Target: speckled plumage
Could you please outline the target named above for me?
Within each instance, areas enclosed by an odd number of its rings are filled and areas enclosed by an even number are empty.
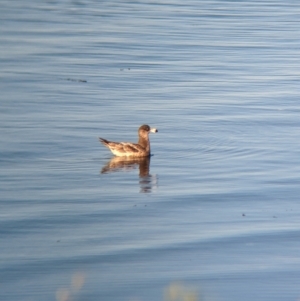
[[[138,131],[138,134],[139,138],[138,143],[120,142],[114,142],[101,138],[99,138],[100,142],[104,144],[107,148],[109,148],[114,155],[119,156],[142,157],[150,156],[150,148],[149,133],[151,132],[155,133],[158,130],[154,128],[151,129],[149,125],[141,125]]]

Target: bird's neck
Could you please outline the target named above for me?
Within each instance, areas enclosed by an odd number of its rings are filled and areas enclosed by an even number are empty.
[[[150,142],[148,136],[147,138],[143,137],[139,137],[139,139],[138,144],[144,148],[148,151],[150,150]]]

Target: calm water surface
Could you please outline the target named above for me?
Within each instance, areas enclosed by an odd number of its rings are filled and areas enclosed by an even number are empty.
[[[112,300],[184,300],[300,300],[300,260],[300,117],[299,3],[295,1],[92,1],[7,1],[1,3],[0,57],[1,75],[0,138],[0,300]],[[136,141],[138,127],[145,123],[158,128],[159,133],[151,135],[152,160],[127,161],[115,159],[98,141],[98,136],[117,141]]]

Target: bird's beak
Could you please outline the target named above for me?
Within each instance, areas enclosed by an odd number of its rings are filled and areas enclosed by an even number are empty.
[[[155,133],[159,131],[155,128],[151,128],[150,131],[150,132]]]

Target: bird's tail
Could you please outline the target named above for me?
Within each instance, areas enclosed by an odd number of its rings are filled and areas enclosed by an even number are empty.
[[[99,141],[102,143],[106,146],[108,145],[109,141],[105,139],[99,137]]]

